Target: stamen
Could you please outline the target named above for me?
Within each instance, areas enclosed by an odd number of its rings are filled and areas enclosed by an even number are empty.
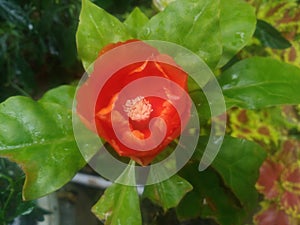
[[[144,97],[140,96],[139,96],[134,99],[128,100],[127,100],[124,106],[124,112],[126,112],[129,118],[135,121],[141,121],[149,118],[152,111],[153,111],[152,106]]]

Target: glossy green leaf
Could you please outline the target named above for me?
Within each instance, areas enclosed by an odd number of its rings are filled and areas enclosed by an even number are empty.
[[[224,95],[230,102],[229,106],[233,106],[233,105],[245,108],[254,109],[258,109],[281,104],[300,104],[300,97],[299,93],[300,81],[300,69],[292,65],[269,58],[257,57],[246,59],[235,64],[221,75],[219,79],[220,86],[222,87]]]
[[[279,31],[275,29],[272,25],[262,20],[258,20],[256,30],[254,36],[259,39],[264,46],[269,47],[276,49],[283,49],[291,47],[291,43],[283,37]]]
[[[265,151],[256,143],[241,139],[226,136],[218,154],[211,166],[218,174],[217,176],[212,174],[211,168],[203,172],[199,172],[199,177],[197,178],[189,178],[189,174],[195,174],[190,171],[184,172],[184,176],[194,187],[194,191],[200,191],[199,198],[204,198],[210,204],[202,206],[206,209],[200,213],[212,217],[219,221],[224,221],[220,224],[242,224],[244,217],[253,211],[257,204],[258,194],[255,188],[255,184],[258,178],[259,168],[266,156]],[[194,156],[194,159],[200,160],[207,141],[207,138],[200,138],[198,147]],[[226,217],[226,211],[228,215],[234,209],[238,210],[236,215],[231,217],[235,222]],[[188,214],[180,209],[180,215],[187,216]],[[227,201],[231,202],[230,204],[225,202]],[[218,176],[223,179],[219,180]],[[199,178],[204,176],[206,178]],[[197,179],[199,183],[197,186]]]
[[[180,201],[186,194],[187,193],[193,189],[193,187],[184,179],[177,175],[173,176],[167,180],[151,185],[146,186],[143,193],[143,197],[145,197],[149,199],[153,202],[159,205],[166,211],[171,208],[176,207]]]
[[[222,57],[218,65],[220,67],[224,65],[240,50],[249,42],[255,30],[256,24],[256,20],[255,9],[249,4],[244,1],[238,0],[221,0],[220,3],[221,8],[220,19],[221,34],[223,46],[223,50]]]
[[[131,38],[127,31],[126,26],[116,18],[102,9],[97,6],[88,0],[82,0],[82,7],[79,20],[80,19],[76,36],[77,42],[77,48],[79,56],[81,59],[85,69],[87,69],[96,59],[100,50],[106,45],[110,43],[115,43],[120,41],[124,41]]]
[[[27,200],[40,197],[56,190],[68,182],[85,163],[78,149],[73,135],[71,115],[71,107],[75,90],[75,87],[69,86],[63,86],[52,90],[45,94],[43,98],[37,102],[27,97],[12,97],[0,104],[0,157],[7,157],[20,165],[26,174],[26,178],[23,190],[23,198]]]
[[[141,213],[140,212],[139,198],[136,186],[129,186],[115,183],[106,189],[103,195],[97,203],[93,206],[92,211],[100,220],[105,221],[105,225],[129,225],[142,225]],[[131,180],[131,185],[135,178],[134,167],[129,166],[120,177],[119,179],[123,179],[121,183]]]
[[[160,40],[172,42],[183,46],[198,54],[212,69],[216,66],[220,58],[222,51],[221,37],[219,23],[219,10],[220,12],[219,0],[178,0],[169,4],[164,10],[153,17],[150,20],[139,34],[140,39]]]
[[[149,20],[147,16],[138,8],[135,8],[129,15],[125,21],[124,20],[124,24],[133,38],[138,38],[138,34],[139,32],[142,28]]]

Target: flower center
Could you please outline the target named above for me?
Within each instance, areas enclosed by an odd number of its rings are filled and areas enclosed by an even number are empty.
[[[145,120],[149,118],[152,111],[153,111],[152,106],[149,102],[148,100],[141,96],[139,96],[134,99],[128,100],[127,100],[124,106],[124,110],[127,114],[130,119],[134,121],[140,121]]]

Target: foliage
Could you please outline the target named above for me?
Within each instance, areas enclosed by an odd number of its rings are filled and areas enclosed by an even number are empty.
[[[254,39],[251,45],[246,48],[242,55],[245,56],[254,54],[257,55],[269,56],[289,63],[299,67],[300,63],[300,59],[299,55],[300,48],[299,35],[300,31],[299,20],[300,16],[299,5],[299,1],[294,0],[284,1],[274,1],[268,0],[264,1],[256,0],[246,0],[256,7],[256,12],[259,23],[256,32],[259,36],[255,35],[260,40]],[[260,39],[261,35],[264,35],[263,39]],[[279,32],[274,31],[276,28]],[[291,43],[290,47],[288,43]],[[285,41],[282,37],[286,39]]]
[[[22,201],[21,191],[22,187],[25,177],[22,171],[16,164],[9,161],[5,159],[0,159],[0,191],[1,189],[0,196],[0,220],[2,225],[10,224],[16,217],[21,216],[21,220],[25,220],[30,217],[32,222],[43,221],[43,216],[47,212],[35,205],[37,204],[33,201],[28,201],[26,202]]]
[[[104,194],[98,202],[94,205],[92,210],[98,217],[100,219],[104,221],[109,224],[131,224],[133,225],[140,224],[141,220],[141,215],[140,211],[139,198],[136,187],[134,186],[129,186],[116,183],[107,188]],[[129,167],[121,174],[120,179],[132,180],[135,184],[134,177],[134,167]],[[128,164],[131,165],[132,163]]]
[[[266,183],[271,184],[273,181],[280,185],[287,183],[279,178],[275,182],[270,175],[266,175],[266,171],[271,171],[276,172],[276,167],[280,165],[287,168],[278,172],[280,177],[289,172],[289,164],[295,164],[299,157],[294,151],[297,152],[297,140],[299,140],[298,130],[299,118],[296,106],[284,106],[282,107],[274,107],[267,109],[252,111],[247,110],[242,111],[236,110],[236,113],[228,112],[234,122],[231,130],[232,134],[244,137],[248,139],[255,140],[262,144],[268,150],[269,156],[261,168],[259,181],[257,186],[259,191],[264,194],[263,189]],[[268,56],[294,65],[299,67],[299,42],[298,37],[300,32],[299,19],[299,1],[263,1],[251,0],[249,1],[256,9],[257,16],[259,19],[253,41],[237,56],[242,58],[254,55]],[[286,198],[287,194],[283,195],[281,190],[276,197],[270,200],[266,195],[260,203],[262,209],[255,217],[255,223],[260,225],[273,224],[298,224],[299,212],[287,210],[290,203],[282,204],[280,199]],[[288,162],[282,159],[279,155],[288,154],[293,160]],[[289,198],[297,202],[298,196],[290,193]],[[268,165],[275,165],[271,167],[267,170]],[[249,125],[246,130],[244,128]],[[298,207],[293,205],[295,209]]]
[[[73,97],[75,88],[68,86],[64,86],[47,92],[38,102],[26,97],[12,97],[5,101],[0,105],[1,125],[0,147],[1,155],[9,158],[18,163],[22,168],[27,176],[24,186],[23,198],[26,200],[34,199],[42,196],[54,191],[63,185],[74,176],[77,171],[85,165],[84,161],[80,153],[77,149],[72,130],[71,111]],[[21,111],[15,111],[16,106]],[[68,169],[65,168],[67,164]]]
[[[77,59],[76,54],[75,35],[77,24],[77,19],[80,8],[80,1],[68,1],[70,0],[54,1],[50,0],[44,1],[20,1],[0,0],[0,58],[1,74],[0,79],[1,83],[0,88],[0,100],[2,101],[11,95],[27,95],[36,96],[53,86],[72,81],[77,73],[81,74],[82,69]]]
[[[269,58],[257,57],[253,57],[238,62],[223,73],[219,80],[220,85],[222,86],[223,92],[229,103],[227,105],[228,108],[235,106],[252,109],[259,109],[276,105],[285,104],[297,104],[300,99],[300,95],[295,95],[300,84],[298,79],[300,75],[300,71],[297,67],[275,60]],[[289,80],[293,80],[293,83]]]
[[[207,142],[207,136],[200,137],[195,154],[179,174],[161,183],[145,187],[143,196],[160,206],[166,212],[174,208],[179,219],[186,220],[196,218],[211,219],[221,225],[244,224],[257,207],[258,195],[254,185],[259,177],[259,169],[268,152],[270,156],[261,169],[258,190],[267,197],[269,193],[261,186],[266,186],[263,171],[269,161],[275,164],[279,161],[271,157],[269,153],[279,145],[278,131],[270,124],[273,118],[283,118],[275,113],[271,115],[256,111],[248,111],[244,109],[259,110],[285,104],[300,104],[298,89],[300,82],[300,69],[284,62],[276,60],[276,51],[291,51],[297,48],[296,35],[287,40],[269,24],[261,20],[256,27],[255,9],[248,4],[239,0],[179,0],[171,2],[163,11],[150,18],[139,9],[134,9],[123,22],[88,0],[83,0],[78,28],[76,36],[78,53],[85,69],[97,58],[99,52],[105,45],[133,38],[145,40],[152,39],[174,42],[187,48],[202,58],[218,76],[218,80],[225,96],[229,117],[229,129],[219,153],[212,165],[206,171],[200,172],[196,169]],[[0,155],[17,162],[23,169],[26,175],[26,179],[23,191],[23,199],[34,199],[53,191],[65,184],[85,163],[77,148],[72,129],[71,110],[75,87],[71,86],[63,86],[48,92],[39,100],[35,101],[27,97],[12,97],[0,104]],[[106,224],[142,225],[142,218],[140,213],[139,198],[136,188],[113,183],[93,208],[93,212]],[[283,188],[276,197],[263,202],[261,211],[255,218],[256,223],[262,215],[276,215],[283,216],[285,221],[287,215],[296,215],[290,211],[291,202],[283,201],[287,210],[278,209],[276,201],[284,195],[284,191],[293,189],[296,182],[288,180],[289,174],[298,171],[298,161],[285,170],[286,176],[280,178],[275,174],[271,183],[279,182]],[[247,46],[241,54],[235,55],[250,42],[254,34],[257,39],[253,40],[255,50],[258,44],[263,56],[252,57],[251,46]],[[200,99],[201,87],[195,87],[190,93],[196,101]],[[21,13],[5,17],[8,20],[18,20],[22,25]],[[283,119],[280,123],[298,130]],[[134,171],[125,171],[130,180]],[[288,48],[284,50],[274,50],[269,47]],[[125,6],[130,8],[132,1],[128,1]],[[6,41],[0,46],[9,46]],[[272,119],[264,121],[269,115]],[[204,134],[210,133],[208,128]]]

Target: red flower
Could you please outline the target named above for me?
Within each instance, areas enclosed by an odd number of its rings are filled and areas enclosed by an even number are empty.
[[[131,40],[124,43],[111,44],[103,48],[99,55],[99,59],[95,62],[93,71],[89,78],[80,88],[77,93],[77,111],[86,125],[96,132],[112,146],[119,155],[129,157],[142,165],[147,165],[172,141],[179,136],[182,130],[189,118],[191,102],[186,98],[187,82],[188,75],[180,68],[170,56],[160,54],[158,50],[149,45],[137,40]]]

